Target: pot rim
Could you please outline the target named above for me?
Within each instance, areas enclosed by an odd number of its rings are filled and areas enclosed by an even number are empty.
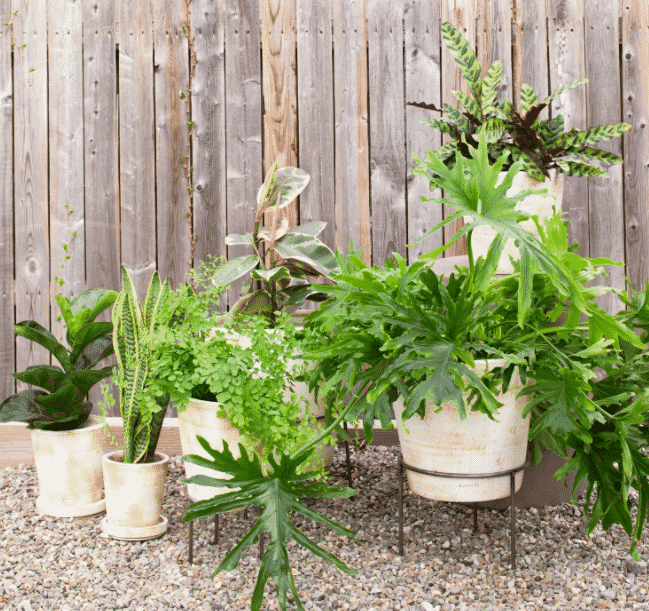
[[[160,451],[156,450],[154,456],[161,456],[162,458],[151,463],[127,463],[116,461],[111,458],[115,455],[123,455],[123,450],[117,450],[106,453],[102,457],[102,462],[109,462],[113,464],[121,465],[125,468],[146,468],[144,467],[152,468],[168,462],[170,460],[168,455]]]
[[[61,434],[73,434],[84,433],[90,431],[94,431],[98,428],[103,428],[103,424],[99,416],[95,414],[90,414],[82,426],[74,429],[64,430],[52,430],[33,428],[35,429],[29,429],[31,433],[36,433],[46,435],[61,436]]]

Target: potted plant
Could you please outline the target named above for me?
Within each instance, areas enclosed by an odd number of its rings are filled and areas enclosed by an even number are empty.
[[[584,131],[574,128],[566,133],[562,114],[543,120],[538,119],[541,112],[546,106],[551,110],[551,103],[570,89],[588,82],[587,78],[579,78],[563,85],[541,102],[536,92],[527,84],[522,84],[520,104],[523,115],[517,111],[509,99],[497,100],[497,94],[501,85],[503,67],[501,61],[495,61],[483,77],[478,59],[470,45],[449,22],[441,25],[442,37],[468,85],[470,94],[458,91],[452,92],[465,110],[460,110],[445,104],[440,109],[431,104],[416,102],[408,105],[444,113],[442,118],[424,122],[451,138],[437,150],[428,154],[444,162],[447,167],[453,167],[459,154],[468,156],[467,146],[477,147],[476,135],[481,128],[485,130],[490,163],[495,162],[506,150],[511,154],[502,167],[504,173],[515,162],[521,163],[521,171],[512,182],[510,196],[524,189],[542,187],[547,188],[547,195],[531,194],[517,204],[518,208],[538,217],[541,221],[551,215],[553,205],[561,207],[563,188],[563,176],[609,176],[598,164],[620,164],[622,159],[611,152],[595,148],[598,143],[619,136],[631,126],[626,123],[597,126]],[[483,226],[472,232],[474,255],[485,256],[495,232],[490,226]],[[508,256],[517,252],[513,242],[508,242],[498,268],[501,273],[512,273],[513,269]],[[530,219],[522,225],[529,231],[535,233],[536,227]]]
[[[112,313],[114,351],[118,362],[113,379],[119,390],[119,406],[124,428],[123,450],[105,454],[102,459],[106,496],[106,516],[102,521],[102,530],[113,538],[128,540],[145,540],[159,536],[167,530],[168,520],[161,514],[169,457],[161,452],[155,452],[169,400],[168,396],[156,393],[152,383],[153,352],[151,338],[157,328],[169,326],[174,312],[168,305],[170,290],[168,279],[162,284],[157,271],[152,275],[143,308],[140,304],[131,279],[126,268],[122,267],[123,287],[115,302]],[[103,386],[105,405],[100,406],[105,416],[107,406],[111,407],[116,403],[107,386]]]
[[[57,295],[56,299],[67,327],[66,340],[69,347],[64,346],[50,332],[37,322],[30,320],[19,322],[14,328],[15,333],[46,348],[60,365],[29,366],[25,371],[13,374],[17,380],[36,387],[21,391],[5,400],[0,406],[0,422],[27,422],[30,429],[39,484],[39,494],[35,505],[43,513],[59,517],[72,517],[90,515],[102,512],[105,508],[101,462],[105,441],[99,417],[90,415],[93,404],[85,400],[87,393],[97,382],[110,375],[112,368],[93,369],[97,363],[113,353],[111,334],[113,325],[108,322],[96,322],[96,317],[113,303],[117,296],[117,292],[100,289],[89,289],[70,301],[64,295]]]
[[[153,360],[151,389],[154,395],[168,395],[177,408],[183,454],[203,452],[196,435],[204,437],[216,448],[227,442],[234,448],[242,442],[250,449],[258,449],[263,456],[271,452],[293,451],[314,436],[316,419],[298,388],[297,375],[303,376],[305,367],[294,364],[293,357],[299,345],[294,326],[290,324],[287,314],[276,316],[274,329],[268,329],[267,317],[241,314],[235,320],[210,308],[217,298],[222,288],[212,287],[211,291],[195,291],[185,284],[173,293],[171,302],[177,319],[172,327],[160,327],[152,336]],[[216,267],[203,264],[201,274],[192,273],[196,285],[203,288]],[[192,500],[205,499],[206,489],[189,484],[187,494]],[[185,463],[185,469],[188,476],[204,473],[199,467]],[[330,444],[320,448],[325,458]]]

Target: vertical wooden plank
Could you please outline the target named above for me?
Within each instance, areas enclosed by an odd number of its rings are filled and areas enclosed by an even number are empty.
[[[440,23],[439,4],[418,0],[406,0],[404,20],[405,27],[406,89],[406,102],[419,102],[432,103],[437,107],[441,107]],[[428,151],[436,151],[441,145],[441,135],[439,131],[421,123],[423,120],[437,118],[438,113],[433,113],[417,108],[406,106],[406,151],[408,168],[407,183],[407,242],[411,244],[442,220],[442,210],[439,204],[421,202],[421,196],[428,198],[441,198],[441,190],[437,189],[431,193],[428,182],[421,176],[415,176],[410,169],[416,165],[412,158],[412,152],[416,153],[420,159],[424,159]],[[442,242],[442,232],[437,232],[420,243],[408,249],[408,258],[410,262],[417,260],[418,256],[440,246]]]
[[[76,0],[62,0],[48,5],[49,116],[49,133],[50,169],[49,182],[50,204],[50,263],[51,267],[50,300],[52,311],[51,331],[60,341],[64,341],[64,320],[59,320],[60,312],[54,297],[60,293],[71,299],[83,292],[85,285],[85,263],[83,125],[79,118],[83,116],[82,41],[82,4]]]
[[[476,28],[477,0],[442,0],[441,7],[441,23],[450,22],[462,35],[475,50],[477,41]],[[468,86],[454,60],[442,41],[442,82],[441,101],[455,107],[460,107],[459,103],[452,94],[452,90],[459,90],[469,94]],[[457,256],[467,254],[466,238],[462,238],[445,251],[445,256]],[[444,238],[446,243],[463,225],[463,220],[459,219],[444,228]],[[443,213],[446,217],[450,212],[444,209]],[[446,142],[446,135],[442,140]]]
[[[243,4],[235,0],[228,0],[225,23],[225,46],[227,50],[225,58],[225,75],[227,86],[225,93],[227,132],[226,136],[227,176],[227,233],[243,234],[251,232],[255,213],[257,192],[263,181],[262,146],[262,103],[261,60],[259,50],[259,43],[261,35],[259,0],[254,0]],[[251,248],[246,246],[227,246],[228,259],[232,261],[235,257],[251,254]],[[245,279],[232,283],[228,298],[230,307],[240,298],[241,287]]]
[[[624,196],[625,212],[627,276],[635,288],[644,289],[649,278],[649,130],[647,126],[649,119],[649,74],[646,69],[649,64],[649,8],[645,0],[625,0],[622,16],[623,16],[623,120],[633,126],[624,134]]]
[[[621,121],[620,77],[618,47],[619,34],[618,21],[618,0],[591,0],[585,13],[585,39],[586,75],[589,80],[587,87],[587,106],[588,126],[616,123]],[[590,257],[605,256],[617,261],[624,261],[624,220],[622,166],[616,165],[608,169],[610,178],[593,177],[588,179],[589,211],[588,219],[590,252]],[[619,288],[624,288],[623,268],[612,267],[607,269],[608,277],[596,279],[596,283]],[[599,305],[613,314],[620,309],[620,302],[616,295],[608,294],[597,299]],[[601,143],[596,146],[621,156],[622,152],[622,137]]]
[[[121,0],[119,18],[119,104],[120,160],[121,234],[121,252],[122,262],[129,271],[140,299],[144,298],[150,279],[156,267],[156,227],[154,157],[153,61],[151,0]]]
[[[370,145],[372,232],[372,248],[373,262],[381,265],[394,251],[406,257],[406,217],[405,194],[406,163],[404,146],[405,140],[404,126],[405,120],[404,92],[403,41],[402,21],[403,15],[403,4],[401,0],[388,3],[378,0],[368,0],[368,31],[370,119]]]
[[[521,113],[520,94],[522,84],[528,84],[535,90],[541,100],[549,94],[548,73],[547,67],[548,55],[546,8],[546,1],[534,0],[512,0],[512,38],[513,86],[515,107],[517,111]],[[548,114],[547,107],[541,113],[540,118],[547,119]]]
[[[477,31],[477,53],[481,66],[484,75],[495,61],[501,61],[503,65],[502,83],[498,95],[498,102],[505,98],[512,99],[512,55],[511,51],[512,31],[512,0],[479,0]]]
[[[583,0],[548,0],[548,16],[550,63],[550,90],[553,91],[569,81],[585,76],[584,39],[583,25],[584,13]],[[580,244],[579,254],[587,257],[590,250],[588,220],[588,181],[582,177],[566,177],[564,185],[563,204],[564,218],[571,222],[568,229],[569,240]],[[565,93],[552,103],[552,116],[564,115],[566,132],[573,128],[586,129],[586,87],[580,86]]]
[[[15,264],[16,276],[16,321],[32,319],[49,328],[50,322],[48,196],[47,90],[47,37],[46,4],[42,2],[27,2],[15,0],[11,9],[18,12],[14,18],[14,121]],[[16,370],[22,372],[27,366],[50,363],[49,351],[18,336],[16,347]]]
[[[335,135],[335,204],[336,224],[335,247],[347,253],[350,237],[356,248],[362,247],[361,259],[369,265],[372,257],[371,246],[369,190],[369,165],[367,81],[367,43],[366,0],[350,0],[346,2],[334,2],[334,43],[333,48]]]
[[[297,149],[296,85],[296,63],[295,0],[261,0],[261,19],[262,61],[264,113],[264,176],[275,162],[280,166],[298,166]],[[298,208],[295,202],[280,212],[280,216],[288,216],[290,227],[296,226],[298,219]]]
[[[168,278],[173,288],[185,280],[191,264],[191,232],[186,217],[189,212],[189,195],[187,187],[187,180],[181,159],[188,156],[188,108],[181,95],[188,90],[189,76],[188,53],[188,42],[181,25],[187,20],[187,6],[184,0],[153,0],[153,29],[156,139],[156,211],[158,252],[157,268],[163,278]]]
[[[331,0],[323,0],[317,3],[300,1],[297,6],[297,77],[299,131],[298,136],[300,167],[310,174],[310,182],[300,199],[299,217],[301,223],[315,221],[327,222],[327,226],[320,238],[333,249],[335,245],[335,203],[332,197],[334,190],[334,135],[332,41],[332,11]]]
[[[14,100],[12,81],[12,50],[13,26],[9,18],[11,14],[11,0],[0,0],[0,13],[2,17],[0,23],[0,133],[5,135],[0,142],[0,402],[15,392],[15,382],[11,375],[15,370],[15,343],[13,331],[15,298],[14,288],[13,193],[13,122]]]
[[[85,172],[85,224],[86,284],[88,288],[121,289],[120,258],[120,214],[118,165],[117,64],[115,52],[116,38],[116,8],[114,3],[99,3],[94,0],[84,0],[83,13],[83,71],[84,103],[83,107]],[[89,400],[94,404],[93,413],[98,414],[102,395],[99,383],[89,392]],[[100,315],[98,320],[110,321],[110,309]],[[119,417],[119,406],[115,405],[109,415]],[[101,364],[107,366],[115,364],[115,360],[113,356]],[[117,392],[113,389],[113,396],[117,397]]]

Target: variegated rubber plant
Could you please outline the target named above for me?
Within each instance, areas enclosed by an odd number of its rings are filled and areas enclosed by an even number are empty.
[[[527,84],[521,85],[521,115],[508,98],[497,103],[497,95],[501,85],[503,66],[500,61],[494,62],[483,78],[480,64],[472,47],[449,22],[441,26],[442,35],[447,47],[467,82],[471,95],[458,91],[451,92],[465,109],[461,110],[444,103],[441,109],[431,104],[416,102],[408,105],[444,113],[443,118],[425,121],[426,124],[453,138],[433,153],[428,153],[442,160],[448,167],[455,164],[459,152],[468,157],[467,144],[477,148],[475,135],[482,126],[486,127],[489,156],[492,163],[501,157],[504,150],[510,151],[510,162],[502,169],[507,170],[511,163],[521,162],[524,170],[533,178],[543,181],[552,168],[565,175],[586,176],[609,176],[597,163],[608,165],[621,163],[622,159],[613,153],[593,147],[598,143],[619,136],[631,126],[626,123],[595,126],[584,131],[574,128],[566,133],[564,119],[560,114],[547,120],[539,120],[540,112],[547,107],[551,110],[551,103],[570,89],[588,82],[587,78],[579,78],[562,85],[541,102],[536,92]]]
[[[159,408],[155,413],[152,408],[142,409],[148,404],[140,400],[141,393],[146,392],[152,367],[152,355],[151,334],[157,327],[169,325],[173,312],[167,303],[171,292],[168,279],[162,284],[157,270],[152,276],[142,309],[128,271],[122,266],[123,287],[114,304],[112,314],[114,349],[117,361],[116,373],[114,378],[119,390],[119,406],[124,428],[123,454],[125,463],[145,462],[153,458],[169,400],[169,396],[156,397],[156,403]]]
[[[226,245],[247,245],[252,247],[253,254],[239,257],[229,262],[218,270],[213,279],[214,286],[224,287],[249,273],[250,277],[243,285],[241,297],[230,311],[235,315],[245,313],[266,315],[273,325],[275,321],[275,313],[281,311],[289,314],[303,305],[305,300],[320,301],[324,298],[315,284],[310,283],[309,278],[330,278],[337,270],[337,263],[331,250],[317,238],[327,224],[323,222],[308,222],[290,229],[287,217],[279,220],[279,211],[290,205],[306,187],[310,178],[308,173],[296,167],[278,168],[276,163],[267,176],[257,195],[257,205],[252,232],[243,235],[231,234],[225,238]],[[263,225],[264,217],[271,220],[268,226]]]

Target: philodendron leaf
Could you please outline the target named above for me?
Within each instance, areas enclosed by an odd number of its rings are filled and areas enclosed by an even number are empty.
[[[290,233],[285,236],[275,245],[275,249],[278,255],[289,260],[291,259],[303,262],[317,270],[323,276],[330,278],[337,272],[338,266],[335,257],[330,249],[318,239],[308,235],[302,234],[294,234]]]
[[[332,563],[349,574],[356,573],[335,556],[306,537],[291,521],[292,514],[301,514],[314,522],[322,524],[347,537],[354,537],[352,532],[299,501],[305,498],[346,498],[355,495],[356,491],[348,488],[340,489],[332,488],[319,481],[307,481],[308,475],[298,475],[298,467],[310,458],[310,452],[302,453],[293,459],[284,453],[278,463],[271,454],[267,458],[272,470],[267,476],[263,474],[259,458],[255,454],[251,459],[243,445],[239,444],[240,457],[235,459],[225,440],[222,451],[213,450],[204,438],[197,436],[198,441],[213,460],[191,455],[182,457],[187,462],[226,473],[233,477],[229,480],[195,476],[181,481],[194,484],[231,488],[230,492],[191,504],[183,518],[184,522],[252,506],[259,507],[262,513],[252,527],[226,556],[211,577],[224,570],[229,571],[235,569],[239,564],[243,551],[254,543],[262,533],[268,533],[270,540],[260,563],[257,580],[251,602],[251,611],[260,611],[266,584],[271,578],[276,588],[278,605],[282,611],[286,611],[288,590],[292,592],[298,609],[303,610],[293,578],[288,556],[287,544],[291,539],[317,556]]]
[[[54,335],[37,322],[28,320],[19,323],[14,326],[14,333],[41,345],[51,352],[61,365],[66,372],[72,371],[72,364],[67,351],[65,347],[57,341]]]
[[[247,274],[261,262],[257,255],[248,255],[234,259],[218,269],[212,279],[212,283],[218,287],[225,287]]]
[[[74,339],[80,328],[86,324],[94,321],[98,315],[112,305],[115,301],[118,294],[116,291],[103,289],[88,289],[77,296],[70,302],[62,295],[57,295],[55,298],[58,303],[67,325],[70,338]]]

